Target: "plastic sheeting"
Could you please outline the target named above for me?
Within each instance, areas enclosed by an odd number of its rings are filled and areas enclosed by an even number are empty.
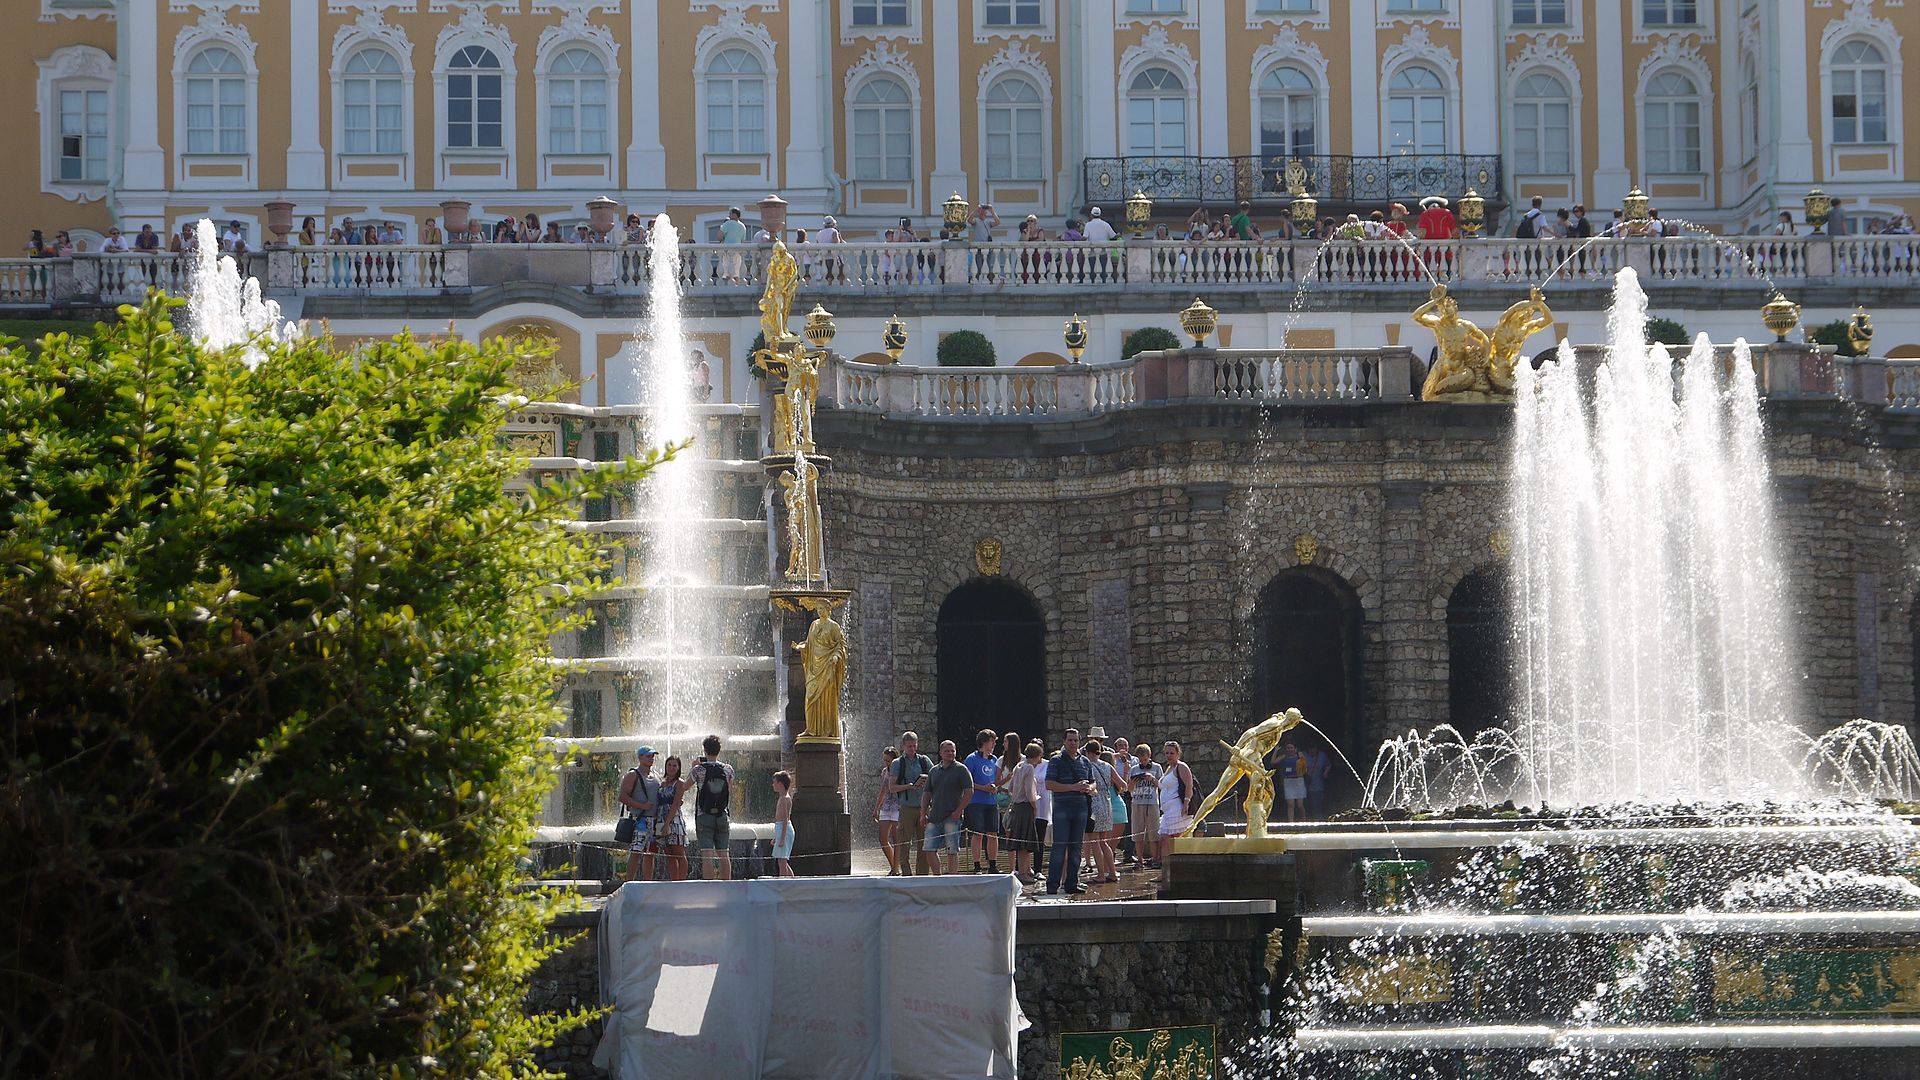
[[[621,1080],[799,1078],[952,1080],[1015,1077],[1014,908],[1019,886],[1010,875],[941,878],[779,878],[736,882],[628,883],[616,892],[601,915],[601,999],[615,1005],[594,1061]]]

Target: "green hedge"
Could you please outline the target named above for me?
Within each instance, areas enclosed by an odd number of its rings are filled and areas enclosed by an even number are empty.
[[[991,367],[997,363],[995,350],[990,340],[980,332],[972,330],[962,330],[948,334],[940,340],[936,353],[937,365],[944,367]]]
[[[1182,347],[1179,337],[1169,330],[1159,327],[1146,327],[1134,331],[1128,335],[1123,344],[1122,359],[1130,359],[1139,352],[1178,349]]]

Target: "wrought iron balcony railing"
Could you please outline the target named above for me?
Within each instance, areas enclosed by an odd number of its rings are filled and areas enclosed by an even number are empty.
[[[1304,188],[1322,202],[1357,203],[1412,202],[1424,196],[1439,194],[1455,199],[1470,186],[1491,199],[1500,190],[1501,160],[1498,155],[1392,155],[1372,156],[1320,155],[1297,157],[1251,155],[1247,156],[1131,156],[1082,159],[1084,188],[1088,202],[1121,202],[1139,190],[1157,202],[1222,204],[1287,198],[1290,194],[1286,178],[1288,167],[1296,162],[1304,173]]]

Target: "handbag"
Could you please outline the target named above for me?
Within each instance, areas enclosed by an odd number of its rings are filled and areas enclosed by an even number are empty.
[[[624,815],[617,820],[614,831],[614,840],[616,844],[628,845],[633,842],[638,823],[634,818]]]

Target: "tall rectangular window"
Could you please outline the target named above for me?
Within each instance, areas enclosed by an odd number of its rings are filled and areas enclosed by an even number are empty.
[[[59,174],[61,180],[86,181],[104,181],[106,177],[108,115],[107,110],[108,96],[106,90],[61,90],[60,95],[60,145]]]
[[[1689,26],[1698,24],[1698,9],[1697,0],[1643,0],[1643,13],[1642,22],[1644,26]]]
[[[1511,23],[1517,26],[1535,25],[1554,26],[1568,25],[1567,0],[1512,0]]]

